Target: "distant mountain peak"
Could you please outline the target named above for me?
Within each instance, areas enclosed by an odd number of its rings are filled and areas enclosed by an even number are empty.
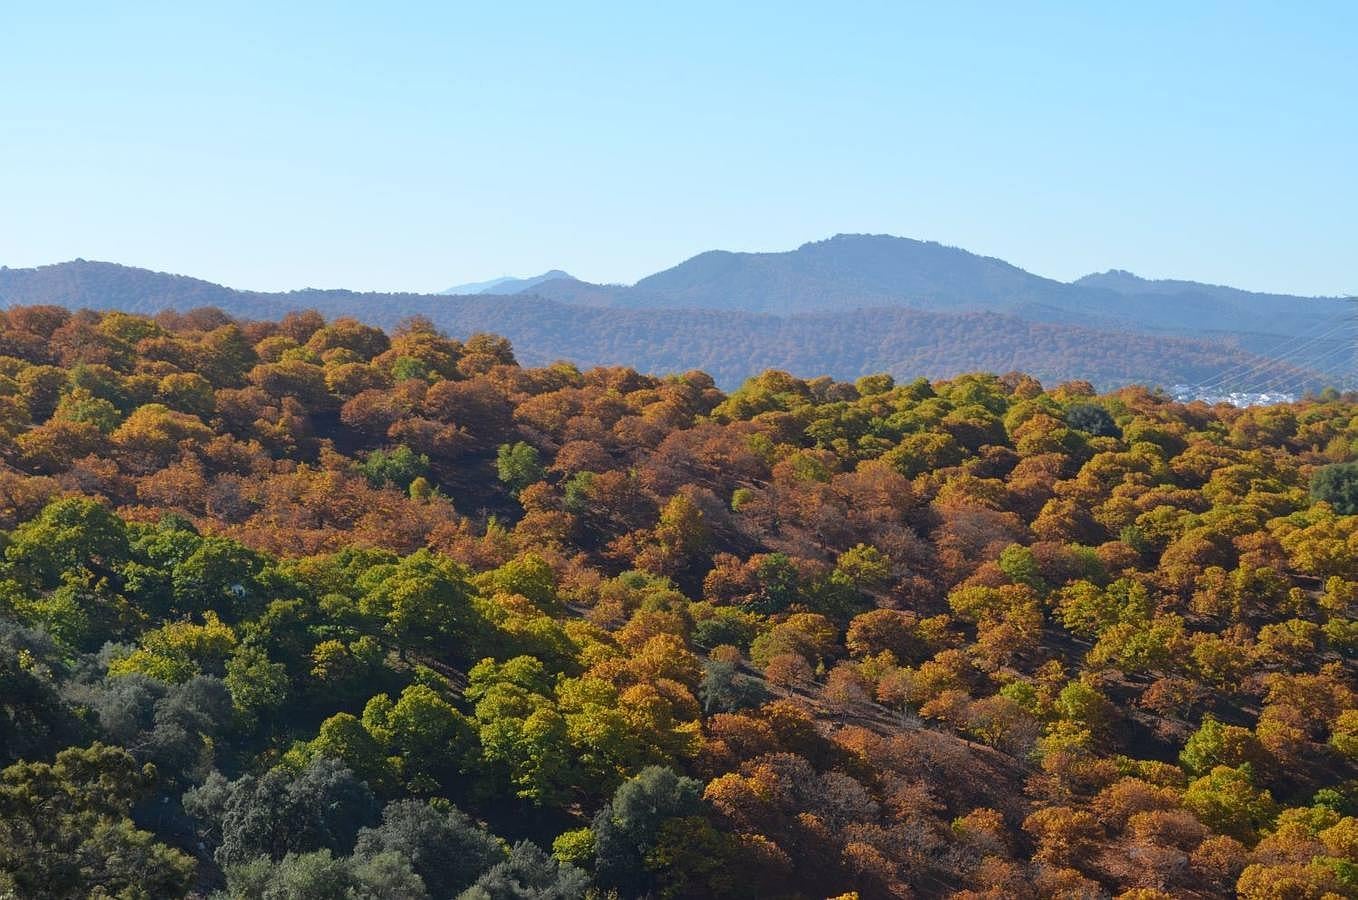
[[[537,276],[525,277],[505,276],[485,281],[456,285],[439,293],[446,295],[514,294],[548,281],[563,280],[576,280],[568,273],[559,269],[552,269]]]
[[[1007,262],[939,243],[885,235],[842,234],[781,252],[708,251],[629,286],[582,283],[558,268],[529,279],[504,278],[451,289],[464,296],[361,293],[333,289],[278,293],[234,290],[202,280],[84,259],[32,269],[0,268],[0,306],[49,304],[148,313],[214,306],[244,319],[274,319],[301,307],[389,326],[410,315],[422,315],[456,335],[488,330],[511,337],[521,358],[539,364],[566,358],[582,364],[629,364],[654,373],[710,366],[722,384],[733,385],[767,367],[846,378],[884,369],[903,374],[968,371],[983,367],[1025,368],[1058,380],[1079,377],[1102,383],[1196,383],[1234,370],[1302,386],[1309,366],[1316,366],[1316,380],[1338,378],[1349,347],[1334,326],[1352,311],[1339,300],[1261,294],[1190,282],[1146,279],[1117,268],[1067,284],[1027,272]],[[1302,344],[1308,351],[1273,361],[1260,357],[1294,336],[1339,335]]]
[[[1074,283],[1093,282],[1110,279],[1123,279],[1138,282],[1145,282],[1149,280],[1138,275],[1126,269],[1115,268],[1111,268],[1103,272],[1092,273],[1076,280]]]
[[[1222,301],[1245,302],[1344,299],[1332,297],[1304,297],[1251,291],[1219,284],[1176,279],[1149,279],[1122,269],[1110,269],[1104,272],[1088,274],[1072,282],[1074,286],[1110,290],[1116,293],[1151,296],[1180,296],[1211,297]]]
[[[608,295],[613,304],[643,307],[714,308],[778,314],[868,307],[911,306],[918,308],[983,308],[999,297],[1029,301],[1047,292],[1070,288],[1031,274],[1003,261],[937,243],[890,235],[842,233],[786,251],[735,253],[711,250],[636,282],[632,296]]]

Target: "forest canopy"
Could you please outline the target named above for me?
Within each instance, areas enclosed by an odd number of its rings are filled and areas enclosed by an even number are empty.
[[[946,381],[800,379],[772,370],[725,394],[701,371],[659,378],[621,367],[520,366],[507,340],[482,333],[454,339],[418,318],[389,331],[302,311],[275,321],[237,321],[212,308],[152,317],[41,306],[4,310],[0,326],[0,897],[506,898],[661,897],[1358,897],[1358,504],[1358,396],[1333,394],[1269,407],[1186,405],[1140,387],[1100,395],[1086,382],[1045,385],[1023,374],[964,374]]]

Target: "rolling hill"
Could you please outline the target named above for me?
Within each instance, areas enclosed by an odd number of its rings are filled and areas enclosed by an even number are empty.
[[[1135,382],[1168,386],[1210,383],[1233,390],[1307,390],[1338,381],[1347,364],[1342,300],[1256,294],[1194,283],[1147,281],[1113,271],[1068,284],[1036,276],[1008,263],[932,243],[882,236],[840,236],[783,253],[708,252],[629,286],[594,285],[566,277],[549,278],[511,295],[512,282],[472,284],[480,293],[454,295],[308,290],[274,293],[241,291],[193,278],[86,260],[28,269],[0,269],[0,305],[52,304],[147,313],[212,305],[243,318],[269,318],[311,307],[330,317],[350,316],[389,328],[406,316],[424,315],[455,336],[487,330],[510,337],[524,362],[541,364],[565,358],[581,365],[629,365],[647,372],[676,372],[702,367],[728,388],[769,367],[847,379],[882,370],[901,377],[946,377],[963,371],[1020,369],[1055,382],[1080,377],[1105,388]]]
[[[1035,275],[1002,260],[935,243],[882,235],[840,235],[781,253],[706,252],[627,287],[588,284],[567,279],[551,280],[534,286],[531,292],[563,301],[639,309],[696,308],[779,314],[837,311],[856,308],[898,306],[937,311],[987,311],[1018,315],[1027,319],[1138,331],[1162,331],[1194,337],[1207,333],[1270,336],[1305,335],[1346,313],[1343,299],[1262,294],[1186,281],[1151,281],[1117,270],[1066,283]]]

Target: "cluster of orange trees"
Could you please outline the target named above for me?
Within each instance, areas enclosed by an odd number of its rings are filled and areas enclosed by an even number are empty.
[[[1020,374],[901,384],[882,374],[848,383],[769,372],[724,395],[702,372],[655,378],[625,368],[521,367],[502,338],[452,339],[417,319],[388,334],[355,321],[299,312],[276,322],[235,321],[215,310],[147,317],[27,306],[3,313],[0,336],[0,894],[63,897],[227,896],[420,898],[739,897],[1358,897],[1358,466],[1358,398],[1333,394],[1263,409],[1185,405],[1137,387],[1099,396],[1083,382],[1048,388]]]

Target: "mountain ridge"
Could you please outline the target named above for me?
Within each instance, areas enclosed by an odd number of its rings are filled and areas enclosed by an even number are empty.
[[[1314,362],[1332,361],[1345,350],[1341,339],[1308,340],[1305,352],[1270,363],[1275,348],[1328,323],[1347,310],[1341,301],[1258,294],[1195,283],[1153,282],[1114,269],[1084,286],[1042,278],[1005,261],[938,244],[894,237],[842,235],[779,253],[710,251],[629,285],[596,285],[569,277],[549,278],[512,295],[493,291],[462,295],[365,292],[321,288],[277,293],[237,290],[200,279],[84,259],[29,269],[0,268],[0,305],[53,304],[148,313],[213,305],[242,318],[274,318],[297,308],[315,308],[329,317],[350,316],[388,328],[409,315],[423,315],[454,334],[493,330],[513,340],[525,359],[545,363],[566,358],[585,365],[624,364],[655,373],[705,367],[728,386],[769,367],[847,379],[874,371],[942,377],[977,368],[1025,369],[1051,379],[1086,378],[1100,385],[1196,383],[1223,371],[1251,372],[1253,388],[1285,382],[1311,388],[1331,380],[1327,369],[1304,375]],[[1166,284],[1190,285],[1167,303]],[[711,305],[713,295],[724,295],[726,306]],[[1158,284],[1157,290],[1137,291],[1141,283]],[[1279,306],[1291,311],[1279,327]]]
[[[1074,321],[1083,325],[1185,334],[1222,331],[1289,337],[1310,332],[1324,319],[1342,314],[1343,298],[1269,294],[1185,281],[1153,281],[1115,269],[1067,283],[1037,275],[1006,261],[935,242],[885,235],[840,234],[786,251],[764,252],[707,251],[627,286],[595,285],[574,280],[550,280],[535,286],[532,292],[568,302],[635,308],[695,308],[785,314],[883,306],[904,306],[926,310],[991,311],[1044,316],[1043,321]],[[1170,294],[1176,298],[1174,305],[1163,302]]]
[[[475,282],[457,285],[438,292],[443,295],[508,294],[518,293],[547,281],[562,279],[574,279],[566,272],[559,269],[552,269],[539,275],[526,277],[504,276],[480,282]]]

